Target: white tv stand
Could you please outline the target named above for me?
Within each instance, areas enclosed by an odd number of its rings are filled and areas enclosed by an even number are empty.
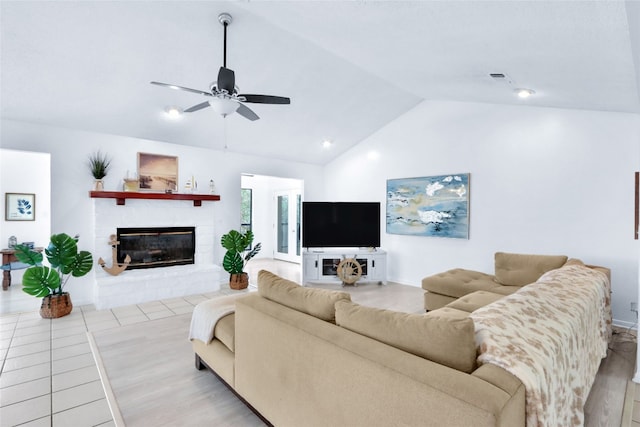
[[[362,267],[362,275],[359,281],[364,282],[376,282],[386,285],[386,252],[382,250],[355,249],[345,248],[336,248],[338,249],[316,250],[305,249],[302,255],[303,260],[302,267],[302,284],[317,282],[321,283],[332,282],[342,282],[337,276],[337,266],[344,258],[355,258]]]

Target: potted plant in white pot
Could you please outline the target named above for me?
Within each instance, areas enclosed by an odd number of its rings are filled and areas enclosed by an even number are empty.
[[[238,290],[247,288],[248,284],[248,275],[244,270],[246,263],[258,253],[261,249],[261,243],[257,243],[253,248],[251,246],[254,239],[253,231],[248,230],[243,234],[236,230],[232,230],[221,237],[221,244],[227,251],[223,259],[223,267],[230,275],[229,287],[232,289]]]
[[[107,156],[106,154],[102,154],[99,150],[89,156],[88,162],[90,171],[94,179],[93,191],[103,191],[104,187],[103,178],[106,176],[111,164],[111,160]]]
[[[77,246],[78,236],[72,238],[66,234],[54,234],[44,252],[51,267],[42,265],[43,257],[42,253],[37,252],[24,245],[17,245],[15,255],[20,261],[32,265],[25,271],[22,282],[24,293],[43,298],[40,313],[43,318],[56,318],[64,316],[70,313],[73,307],[68,293],[64,291],[64,287],[70,277],[80,277],[85,275],[93,268],[93,261],[92,254],[87,251],[79,251]]]

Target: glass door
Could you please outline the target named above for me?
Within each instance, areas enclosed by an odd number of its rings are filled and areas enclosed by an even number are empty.
[[[274,228],[276,233],[275,240],[276,244],[274,254],[275,259],[299,263],[301,262],[301,194],[299,190],[292,190],[288,191],[279,191],[275,193],[276,223]]]

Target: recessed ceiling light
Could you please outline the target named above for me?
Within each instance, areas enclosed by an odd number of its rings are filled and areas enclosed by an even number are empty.
[[[515,89],[515,91],[518,97],[521,98],[525,99],[529,97],[534,94],[536,92],[530,89],[522,88],[517,88],[519,89]]]
[[[332,146],[332,142],[329,140],[324,140],[322,143],[323,148],[330,148]]]
[[[367,153],[367,158],[370,160],[377,160],[380,156],[379,152],[372,150]]]
[[[177,119],[181,117],[183,112],[184,111],[180,108],[175,106],[170,106],[165,108],[165,114],[168,118],[173,119]]]

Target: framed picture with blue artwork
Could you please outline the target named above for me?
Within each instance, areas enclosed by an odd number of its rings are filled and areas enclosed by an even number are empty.
[[[35,221],[35,194],[29,193],[5,193],[5,221]]]
[[[469,197],[470,191],[469,182],[470,174],[466,173],[413,178],[393,179],[387,180],[386,227],[387,234],[395,234],[454,238],[469,239]]]

